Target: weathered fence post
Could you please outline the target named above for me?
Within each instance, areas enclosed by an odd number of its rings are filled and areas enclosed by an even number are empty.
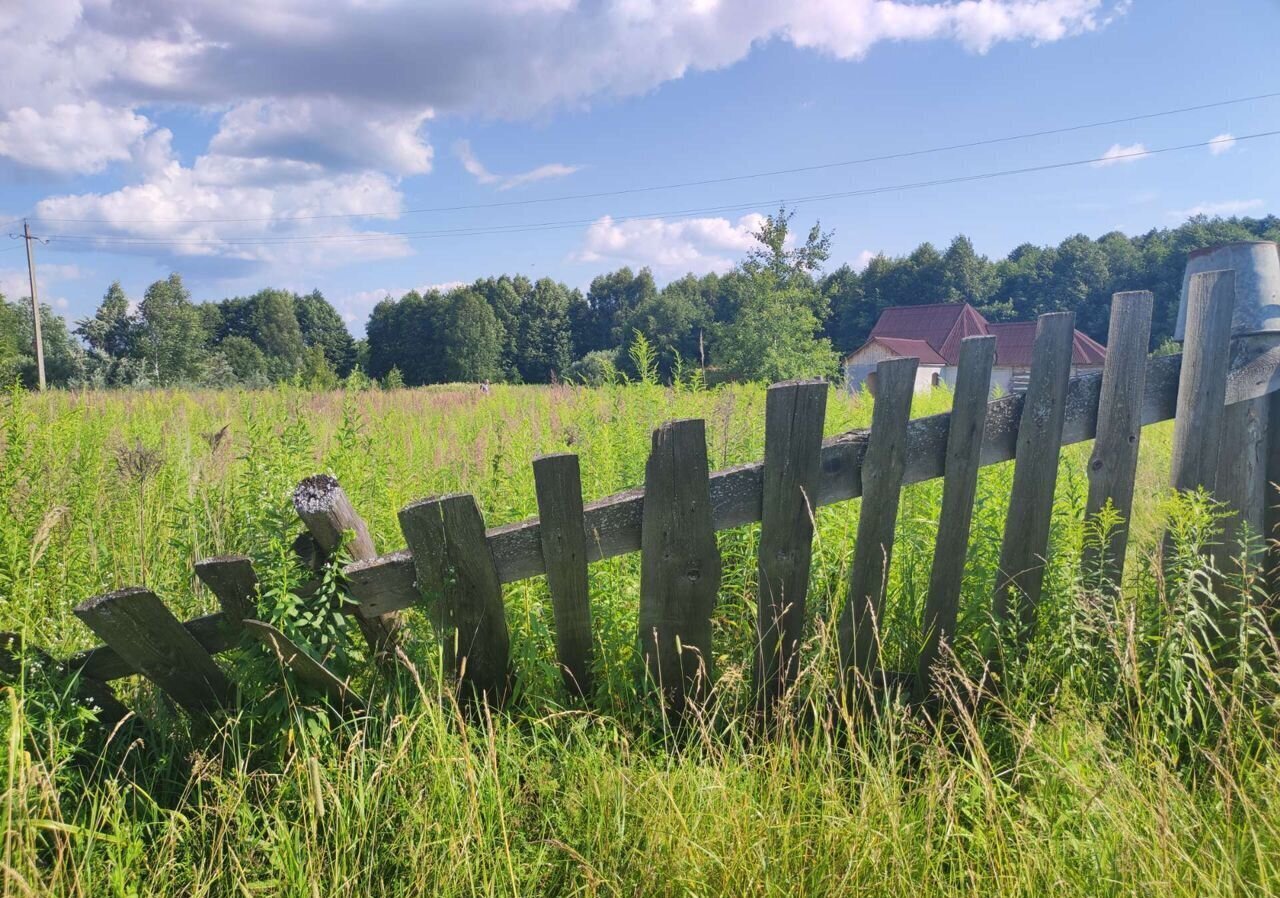
[[[209,654],[151,591],[138,587],[118,591],[89,599],[75,608],[74,613],[130,665],[158,685],[176,702],[188,711],[199,714],[227,704],[233,687]]]
[[[337,710],[363,711],[363,702],[347,684],[319,662],[314,659],[279,630],[267,623],[246,618],[241,624],[249,634],[273,652],[281,665],[292,672],[302,682],[323,693]]]
[[[293,495],[295,510],[322,551],[331,556],[343,543],[344,535],[350,531],[351,536],[346,548],[354,561],[376,558],[376,550],[366,524],[356,511],[336,479],[329,474],[312,475],[300,482]],[[390,613],[370,618],[357,609],[355,618],[375,657],[385,664],[396,657],[396,633],[400,624],[399,614]]]
[[[690,702],[705,702],[713,682],[711,620],[721,578],[721,562],[711,510],[704,422],[698,418],[666,423],[654,431],[646,471],[641,533],[641,572],[639,618],[639,645],[649,678],[659,691],[665,710],[679,716]]]
[[[962,340],[947,438],[943,493],[929,587],[922,622],[923,642],[917,664],[916,697],[923,700],[932,690],[932,668],[938,655],[940,643],[954,634],[970,533],[996,346],[993,336],[973,336]]]
[[[1145,389],[1148,346],[1154,296],[1148,291],[1114,293],[1110,314],[1107,354],[1102,377],[1095,442],[1088,466],[1089,489],[1085,516],[1086,524],[1095,520],[1109,501],[1121,520],[1107,535],[1105,547],[1088,540],[1083,550],[1082,567],[1087,584],[1117,588],[1121,581],[1131,523],[1134,486],[1140,446],[1142,403]]]
[[[882,604],[894,543],[895,527],[906,460],[906,440],[918,361],[914,358],[897,358],[879,362],[876,371],[877,384],[870,439],[861,470],[862,495],[856,540],[845,605],[838,622],[837,634],[843,683],[846,688],[853,685],[858,673],[870,680],[877,663]]]
[[[758,604],[754,677],[759,707],[766,712],[795,680],[798,664],[796,653],[804,625],[817,490],[820,476],[821,447],[829,387],[824,379],[773,384],[767,392],[760,541],[758,549]]]
[[[1185,343],[1179,385],[1171,465],[1171,485],[1176,490],[1215,489],[1223,430],[1230,345],[1231,318],[1235,301],[1235,273],[1231,270],[1201,272],[1191,277],[1187,299]]]
[[[218,600],[229,627],[233,630],[238,629],[245,619],[256,616],[258,580],[250,559],[244,556],[227,556],[204,559],[196,562],[195,569],[198,577]]]
[[[508,630],[499,579],[486,538],[484,522],[473,495],[455,494],[415,502],[401,510],[398,519],[412,555],[418,589],[424,600],[436,603],[435,618],[439,626],[445,665],[473,698],[496,704],[505,700],[511,684]]]
[[[539,530],[548,586],[552,601],[557,652],[565,685],[572,695],[585,696],[592,691],[591,669],[593,654],[592,618],[589,596],[585,530],[581,481],[578,456],[566,453],[539,457],[533,461],[536,494],[539,512]]]
[[[1002,625],[1011,619],[1009,604],[1016,604],[1016,636],[1019,643],[1029,638],[1034,629],[1036,606],[1040,600],[1050,529],[1074,339],[1074,313],[1058,312],[1039,316],[1033,350],[1033,361],[1019,423],[1013,480],[1001,550],[993,608],[994,621]]]

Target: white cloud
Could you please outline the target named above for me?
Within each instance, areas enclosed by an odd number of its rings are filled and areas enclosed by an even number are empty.
[[[249,101],[236,105],[222,117],[220,129],[210,143],[210,152],[239,156],[259,157],[264,156],[322,162],[331,167],[380,169],[400,174],[421,174],[431,171],[433,150],[420,131],[433,112],[429,109],[381,110],[355,107],[347,101],[333,96],[318,99],[294,98]]]
[[[454,142],[454,151],[466,171],[474,177],[478,183],[485,185],[496,184],[499,190],[505,190],[543,180],[568,176],[579,170],[580,166],[557,163],[544,164],[526,172],[510,175],[501,175],[490,172],[481,162],[472,149],[469,142],[465,139]]]
[[[50,306],[57,310],[65,310],[69,306],[68,300],[57,294],[57,284],[63,280],[80,278],[79,269],[73,265],[62,265],[37,263],[37,287],[41,304]],[[11,301],[30,300],[30,283],[26,267],[0,268],[0,295]]]
[[[853,268],[860,273],[866,270],[871,261],[876,258],[879,253],[868,250],[863,250],[858,255],[853,264]]]
[[[1229,133],[1223,133],[1211,139],[1209,143],[1209,150],[1211,154],[1215,156],[1223,154],[1229,151],[1236,145],[1237,141],[1235,137]]]
[[[375,172],[331,173],[314,163],[204,154],[189,168],[172,159],[144,181],[104,194],[90,193],[49,197],[36,205],[36,215],[69,234],[89,232],[105,238],[89,242],[118,251],[190,257],[210,256],[252,263],[305,262],[320,266],[340,264],[354,260],[403,256],[410,250],[402,237],[379,237],[377,230],[360,230],[348,221],[324,216],[358,213],[368,209],[397,210],[403,195],[389,177]],[[96,222],[90,227],[69,219],[89,219]]]
[[[61,106],[112,109],[118,134],[112,140],[100,122],[89,148],[63,148],[50,136],[42,159],[64,171],[93,171],[126,155],[124,147],[140,137],[137,109],[149,103],[216,113],[223,118],[212,152],[263,155],[415,173],[428,170],[431,156],[420,127],[434,112],[522,118],[604,97],[635,95],[693,71],[723,68],[744,58],[757,46],[775,39],[843,59],[858,59],[880,41],[947,40],[979,54],[1007,41],[1051,42],[1100,29],[1128,7],[1128,0],[789,0],[603,0],[587,4],[564,0],[440,0],[260,0],[251,4],[210,3],[205,0],[47,0],[18,14],[0,12],[0,56],[7,64],[0,112],[10,116],[26,105],[37,112],[20,130],[55,134],[60,130],[39,124]]]
[[[0,156],[8,157],[23,166],[61,173],[94,173],[102,171],[111,163],[128,161],[151,127],[149,120],[128,108],[110,107],[92,101],[83,104],[61,103],[42,111],[29,106],[7,109],[0,120]]]
[[[1090,164],[1094,167],[1107,167],[1119,164],[1126,164],[1135,162],[1144,158],[1147,150],[1143,143],[1136,143],[1127,145],[1116,144],[1112,145],[1099,159]]]
[[[1259,210],[1265,206],[1263,199],[1245,199],[1201,203],[1186,209],[1171,211],[1169,217],[1181,220],[1202,215],[1212,217],[1218,216],[1227,217],[1242,215]]]
[[[644,219],[616,222],[609,216],[602,217],[587,228],[581,248],[571,257],[580,262],[598,262],[606,260],[636,266],[648,266],[659,272],[674,274],[690,271],[698,273],[727,271],[751,248],[757,245],[753,235],[764,223],[764,216],[753,212],[742,217],[735,223],[725,218],[697,218],[676,220]]]

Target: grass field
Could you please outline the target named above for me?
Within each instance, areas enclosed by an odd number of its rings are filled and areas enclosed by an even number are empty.
[[[130,895],[379,894],[466,895],[1081,894],[1253,895],[1280,892],[1280,763],[1276,727],[1280,658],[1249,571],[1228,578],[1254,601],[1216,607],[1201,549],[1213,536],[1213,511],[1203,500],[1166,497],[1170,427],[1145,430],[1129,581],[1121,596],[1090,594],[1079,585],[1079,547],[1093,535],[1081,524],[1088,444],[1064,450],[1040,628],[1030,653],[1007,664],[1003,698],[970,715],[958,699],[943,728],[928,725],[889,699],[848,715],[794,715],[767,739],[747,727],[757,528],[719,534],[726,569],[714,625],[721,712],[673,735],[636,688],[637,555],[592,565],[598,688],[585,708],[567,702],[554,665],[550,604],[541,579],[505,589],[519,689],[504,714],[464,724],[432,664],[434,638],[423,615],[412,613],[408,649],[423,671],[419,682],[372,683],[342,617],[293,599],[291,487],[320,469],[337,475],[384,551],[402,546],[394,513],[411,500],[444,491],[473,491],[491,527],[536,513],[530,459],[550,450],[579,452],[587,499],[641,484],[651,428],[672,417],[705,417],[713,468],[761,457],[765,389],[741,385],[708,391],[633,385],[592,390],[562,387],[443,388],[320,394],[292,391],[9,394],[0,413],[0,625],[61,656],[95,641],[70,610],[88,595],[144,582],[185,618],[217,607],[191,576],[196,558],[235,552],[252,555],[263,579],[265,614],[297,637],[330,647],[333,662],[377,694],[377,714],[335,727],[280,683],[273,664],[249,647],[225,656],[246,700],[217,733],[192,732],[145,685],[121,684],[126,701],[154,722],[140,742],[119,735],[105,749],[54,673],[34,669],[4,697],[4,894]],[[894,670],[913,667],[941,491],[936,481],[905,490],[884,621],[884,665]],[[830,623],[842,600],[859,508],[855,501],[819,510],[800,704],[819,709],[836,670]],[[949,690],[962,696],[978,674],[1012,470],[1005,464],[983,470]],[[869,425],[871,404],[832,392],[827,434]],[[1148,559],[1168,518],[1177,534],[1177,555],[1165,578]],[[945,410],[949,397],[916,397],[915,416]]]

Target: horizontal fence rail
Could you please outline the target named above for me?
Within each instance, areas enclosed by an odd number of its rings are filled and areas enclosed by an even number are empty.
[[[1263,494],[1280,475],[1280,429],[1266,426],[1280,383],[1280,341],[1264,334],[1230,335],[1235,289],[1231,271],[1198,273],[1190,279],[1187,354],[1147,358],[1152,302],[1148,292],[1117,294],[1112,306],[1111,345],[1103,372],[1068,379],[1074,323],[1070,312],[1040,317],[1027,393],[987,400],[995,348],[989,336],[964,340],[952,412],[909,420],[916,360],[882,361],[872,427],[821,440],[828,386],[815,381],[778,384],[768,390],[764,460],[708,473],[702,420],[668,422],[655,431],[644,486],[583,504],[577,457],[563,453],[533,460],[539,517],[488,529],[471,495],[433,497],[411,504],[398,515],[409,548],[378,556],[366,526],[332,476],[307,477],[294,494],[295,509],[309,532],[294,545],[302,561],[315,572],[344,543],[355,559],[343,569],[359,628],[382,667],[409,664],[399,646],[400,611],[425,606],[442,637],[443,665],[474,698],[500,703],[514,684],[501,585],[545,575],[551,596],[557,652],[567,691],[582,697],[590,691],[593,644],[587,564],[640,550],[642,561],[637,634],[647,674],[668,712],[708,698],[714,685],[710,624],[722,570],[715,532],[761,522],[755,684],[764,711],[794,680],[807,588],[814,508],[865,497],[839,630],[842,679],[890,680],[877,666],[876,638],[901,486],[945,478],[933,572],[921,623],[924,646],[912,675],[917,699],[928,689],[931,663],[953,631],[979,467],[1014,461],[1013,485],[992,609],[1026,640],[1033,629],[1061,447],[1094,439],[1086,516],[1110,503],[1128,517],[1142,426],[1175,419],[1173,487],[1217,489],[1252,526],[1271,520]],[[257,578],[247,557],[201,560],[195,570],[223,610],[182,623],[150,591],[134,588],[89,599],[75,611],[106,643],[65,661],[92,693],[111,697],[107,681],[142,673],[193,714],[223,707],[232,689],[211,657],[251,638],[271,651],[280,665],[348,711],[365,707],[348,685],[277,630],[256,619]],[[1111,540],[1105,574],[1118,583],[1126,539],[1122,528]]]

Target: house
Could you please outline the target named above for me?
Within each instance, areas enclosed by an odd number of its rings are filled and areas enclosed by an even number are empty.
[[[866,343],[844,359],[845,382],[851,393],[866,388],[875,393],[875,367],[882,360],[912,356],[920,361],[916,377],[916,392],[940,385],[954,386],[961,340],[968,336],[991,335],[996,339],[996,358],[992,376],[992,387],[1006,393],[1023,391],[1027,388],[1036,328],[1036,322],[990,323],[968,303],[942,303],[926,305],[891,307],[883,310]],[[1074,336],[1071,376],[1100,370],[1105,360],[1106,348],[1077,329]]]

